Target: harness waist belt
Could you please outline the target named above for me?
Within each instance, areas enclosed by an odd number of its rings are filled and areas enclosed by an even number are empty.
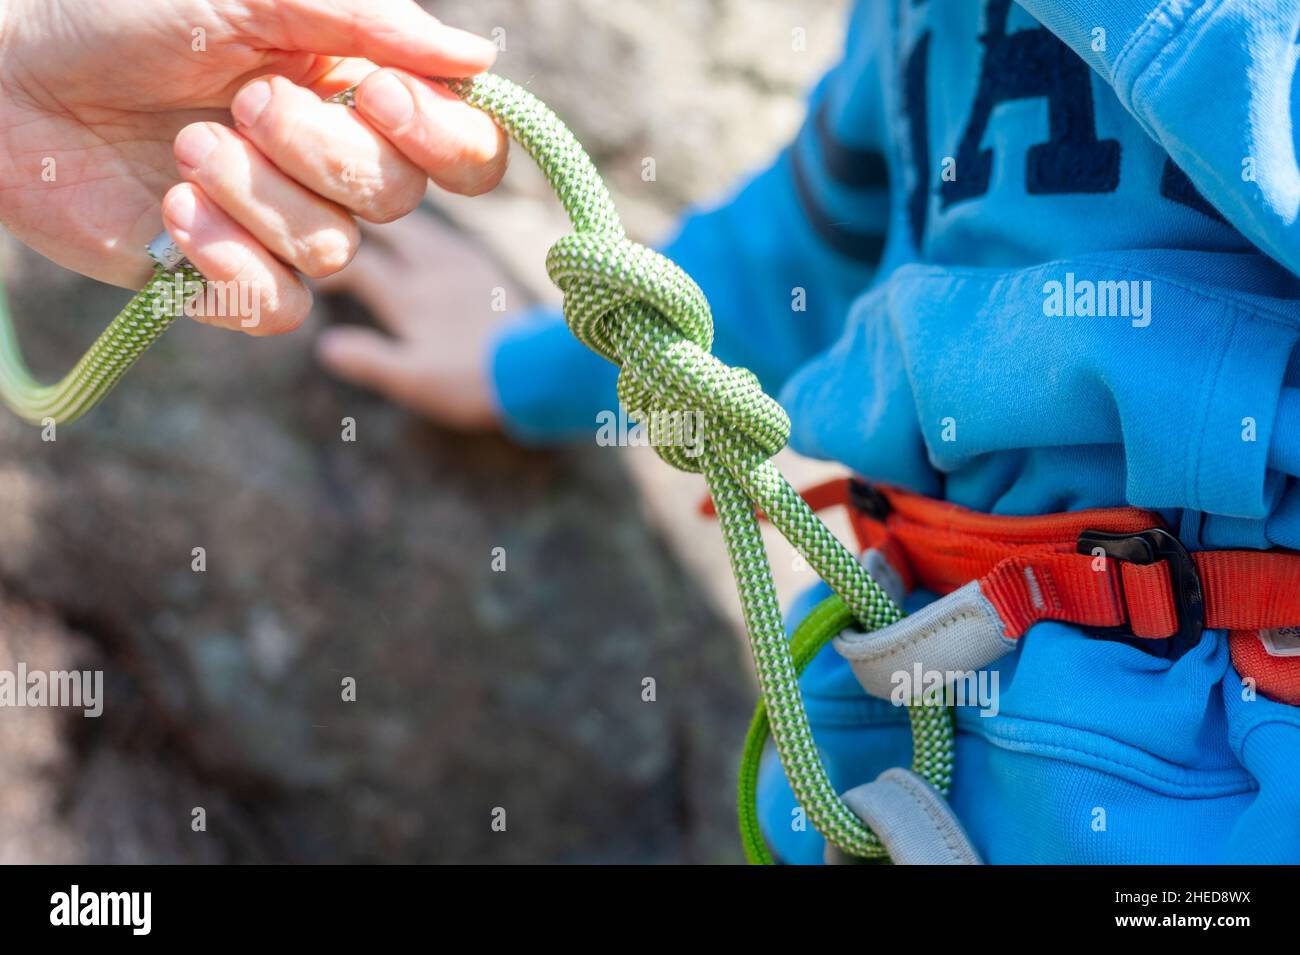
[[[1242,675],[1257,678],[1261,692],[1287,702],[1300,702],[1300,553],[1287,551],[1227,550],[1188,552],[1154,512],[1133,508],[1094,509],[1039,516],[993,516],[898,489],[845,478],[826,482],[802,492],[814,510],[845,504],[860,549],[883,555],[910,591],[919,587],[950,597],[871,635],[849,633],[836,642],[870,692],[881,696],[886,666],[896,669],[919,661],[923,652],[951,663],[956,643],[969,649],[972,667],[984,666],[1010,649],[1038,621],[1070,622],[1088,631],[1170,641],[1170,647],[1194,645],[1205,627],[1232,631],[1233,659]]]
[[[1192,616],[1204,627],[1234,630],[1281,628],[1300,624],[1300,552],[1236,550],[1186,552],[1155,513],[1134,508],[1095,509],[1040,516],[993,516],[894,488],[840,478],[802,492],[814,510],[845,504],[860,548],[880,550],[910,590],[920,587],[945,595],[975,579],[1005,625],[1004,636],[1015,640],[1039,620],[1061,620],[1092,629],[1124,628],[1139,637],[1159,639],[1178,635],[1181,617]]]

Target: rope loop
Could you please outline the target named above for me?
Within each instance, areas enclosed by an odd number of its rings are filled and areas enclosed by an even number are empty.
[[[601,326],[610,313],[630,300],[643,301],[684,338],[706,352],[712,347],[713,325],[708,301],[696,283],[681,268],[665,256],[618,233],[575,232],[561,237],[551,248],[547,257],[547,273],[565,295],[565,313],[569,326],[578,339],[612,362],[618,363],[617,351]]]
[[[563,294],[566,323],[577,339],[620,368],[618,387],[620,404],[649,431],[650,442],[668,464],[691,473],[703,471],[709,441],[725,446],[727,461],[744,466],[769,458],[784,447],[791,431],[788,417],[776,401],[766,394],[754,373],[726,365],[711,354],[713,327],[709,303],[696,283],[669,258],[628,238],[620,232],[578,232],[559,238],[547,256],[548,274]]]

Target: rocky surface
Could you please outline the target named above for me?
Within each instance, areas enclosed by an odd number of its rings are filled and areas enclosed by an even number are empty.
[[[450,436],[321,374],[311,356],[311,333],[257,341],[185,323],[171,330],[105,405],[55,438],[0,415],[0,668],[103,669],[106,712],[98,720],[60,709],[0,709],[0,861],[734,861],[733,773],[751,694],[733,632],[662,539],[613,448],[528,453],[499,439]],[[527,81],[576,125],[645,232],[759,159],[797,123],[798,96],[837,42],[840,4],[511,2],[435,5],[443,19],[486,32],[505,26],[503,72]],[[78,278],[11,246],[7,269],[14,308],[32,365],[51,376],[83,349],[127,295]],[[527,171],[514,171],[506,188],[479,208],[504,249],[520,204],[549,209]],[[806,19],[809,38],[801,72],[774,55]],[[642,156],[659,157],[658,183],[640,182]],[[534,213],[541,232],[555,225],[552,211]],[[205,809],[206,831],[192,830],[194,808]]]
[[[495,439],[466,439],[437,432],[380,401],[331,383],[313,365],[307,336],[260,342],[186,324],[173,329],[111,401],[52,440],[8,417],[0,425],[0,578],[7,594],[2,643],[15,661],[48,644],[53,658],[85,656],[107,670],[105,714],[99,719],[0,708],[0,724],[37,719],[55,750],[28,756],[45,790],[43,829],[66,836],[59,851],[91,858],[480,860],[727,858],[729,777],[748,694],[732,640],[644,522],[613,449],[530,454]],[[87,315],[27,335],[42,366],[75,350],[122,295],[32,261],[13,299],[18,314]],[[186,832],[195,806],[207,809],[207,833]],[[495,808],[506,809],[506,833],[490,829]],[[642,680],[655,679],[655,702],[642,701]],[[355,441],[344,441],[345,418],[355,422]],[[355,680],[355,701],[345,700],[345,680]]]

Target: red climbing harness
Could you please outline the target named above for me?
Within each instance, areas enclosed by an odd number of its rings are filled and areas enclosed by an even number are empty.
[[[941,630],[978,644],[991,663],[1038,621],[1051,620],[1072,623],[1092,632],[1107,632],[1189,646],[1199,640],[1203,628],[1228,629],[1233,661],[1241,676],[1253,678],[1260,693],[1285,702],[1300,705],[1300,553],[1287,551],[1227,550],[1188,552],[1155,513],[1135,508],[1096,509],[1037,516],[993,516],[898,489],[840,478],[802,492],[814,510],[845,505],[860,549],[883,556],[908,592],[918,587],[946,596],[924,611],[863,639],[862,647],[894,646],[888,657],[894,665],[902,663],[902,646],[919,643],[915,630],[934,647],[946,639]]]

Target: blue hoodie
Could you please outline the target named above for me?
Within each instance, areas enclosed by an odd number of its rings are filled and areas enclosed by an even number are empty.
[[[1300,546],[1300,167],[1293,127],[1300,0],[864,0],[853,11],[844,58],[813,91],[804,129],[773,163],[719,207],[691,214],[664,250],[701,284],[714,309],[720,358],[752,369],[790,412],[796,451],[841,462],[858,473],[995,514],[1032,514],[1127,504],[1160,510],[1190,548]],[[959,709],[958,776],[952,803],[988,861],[1300,861],[1300,717],[1295,708],[1245,694],[1219,631],[1178,660],[1156,659],[1127,644],[1089,639],[1068,625],[1039,624],[1001,669],[1002,711],[992,719]],[[507,330],[492,351],[492,375],[503,420],[516,436],[535,441],[591,435],[598,411],[614,407],[615,370],[571,339],[558,315],[535,312]],[[891,706],[863,695],[840,659],[825,652],[803,682],[835,782],[846,789],[907,758],[906,724]],[[771,765],[764,798],[770,840],[791,861],[816,859],[821,841],[788,825],[793,804]]]

